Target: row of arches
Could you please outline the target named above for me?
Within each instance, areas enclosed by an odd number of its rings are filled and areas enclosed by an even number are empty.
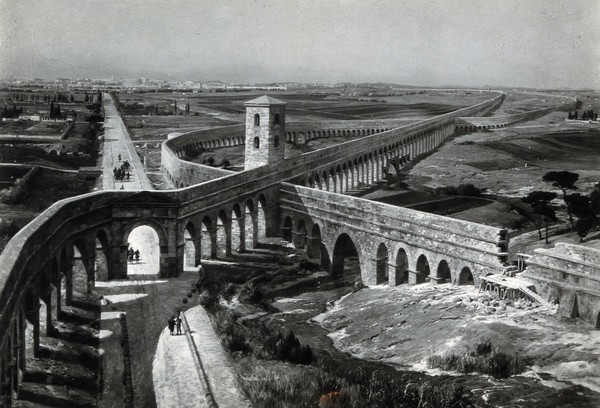
[[[384,179],[393,169],[396,174],[401,170],[399,169],[414,157],[433,149],[443,142],[446,137],[453,133],[452,127],[448,126],[443,128],[435,129],[431,133],[423,135],[419,134],[412,136],[401,142],[395,142],[371,152],[366,153],[337,165],[326,168],[318,168],[298,180],[298,184],[305,186],[338,193],[344,193],[351,190],[376,183]]]
[[[233,136],[231,137],[227,137],[209,140],[192,141],[174,150],[175,155],[182,160],[187,157],[194,156],[204,151],[216,148],[229,147],[245,144],[245,136]]]
[[[286,132],[286,140],[291,143],[298,144],[305,144],[312,140],[333,137],[355,137],[366,136],[386,131],[392,129],[388,127],[386,128],[375,128],[353,129],[337,129],[290,131]]]
[[[344,273],[345,260],[355,258],[360,266],[362,280],[364,284],[369,285],[387,284],[393,286],[404,284],[418,284],[427,282],[438,283],[450,282],[457,285],[475,285],[472,266],[461,260],[445,258],[425,250],[402,243],[388,242],[381,242],[374,246],[369,245],[368,240],[360,240],[353,231],[341,229],[326,235],[332,237],[330,242],[325,242],[322,234],[323,228],[318,222],[313,223],[309,220],[299,219],[295,224],[289,214],[283,219],[282,230],[282,236],[299,249],[304,249],[309,257],[320,259],[321,264],[330,271],[332,276],[338,276]]]
[[[266,201],[265,196],[261,194],[257,200],[248,199],[243,204],[235,203],[229,210],[223,209],[219,211],[216,216],[205,215],[201,217],[194,217],[186,221],[183,229],[184,251],[183,258],[184,266],[196,266],[204,259],[229,257],[234,252],[242,252],[256,247],[260,238],[265,238],[267,231],[267,224]]]

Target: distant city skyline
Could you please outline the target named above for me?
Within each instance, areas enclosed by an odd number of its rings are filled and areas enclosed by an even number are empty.
[[[479,0],[372,1],[344,0],[325,2],[318,0],[285,1],[245,0],[131,0],[81,1],[75,4],[62,0],[0,0],[3,12],[0,18],[0,78],[52,78],[65,77],[94,78],[147,78],[202,81],[220,80],[231,83],[315,82],[322,83],[353,82],[383,82],[420,86],[506,86],[540,88],[600,88],[600,2],[593,0],[570,2],[555,0],[505,0],[498,2]]]

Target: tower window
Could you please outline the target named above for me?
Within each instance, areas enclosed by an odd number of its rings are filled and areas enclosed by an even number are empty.
[[[274,143],[274,147],[278,147],[279,145],[279,136],[277,135],[275,135],[273,145]]]
[[[259,137],[254,137],[254,148],[259,148],[260,146],[260,142]]]
[[[274,116],[273,123],[274,125],[278,125],[280,122],[280,114],[278,113],[277,112]]]
[[[260,126],[260,116],[259,114],[255,114],[254,117],[254,125],[256,126]]]

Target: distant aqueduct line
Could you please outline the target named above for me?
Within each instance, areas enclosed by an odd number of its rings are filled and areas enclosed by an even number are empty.
[[[417,122],[385,130],[386,126],[372,127],[374,133],[333,146],[240,172],[211,168],[181,160],[187,150],[207,146],[217,147],[243,143],[242,125],[188,133],[164,142],[161,149],[164,171],[179,188],[171,191],[107,191],[91,193],[59,201],[51,206],[15,235],[0,256],[0,377],[4,404],[11,407],[26,369],[26,356],[39,354],[40,321],[45,320],[50,333],[54,321],[60,319],[61,307],[73,303],[73,292],[93,290],[96,280],[127,278],[127,239],[131,231],[141,225],[151,226],[158,235],[160,251],[160,277],[173,277],[183,272],[186,244],[194,248],[191,263],[196,265],[204,258],[214,258],[231,255],[233,250],[252,249],[263,236],[282,236],[315,258],[334,276],[344,272],[344,247],[353,243],[359,259],[364,284],[416,284],[428,278],[432,282],[478,285],[480,278],[490,273],[501,273],[506,265],[509,244],[507,230],[393,206],[339,194],[382,180],[386,172],[433,149],[453,134],[457,118],[488,114],[502,104],[503,94],[497,93],[493,98],[469,107]],[[597,279],[581,259],[600,259],[600,251],[580,253],[578,247],[569,247],[568,259],[558,262],[547,250],[532,257],[529,262],[542,270],[537,275],[544,289],[560,297],[565,311],[576,302],[581,317],[600,326],[600,292]],[[105,275],[96,274],[95,261],[101,254],[106,260]],[[568,286],[559,286],[566,273]],[[73,268],[74,261],[82,264],[84,268]]]

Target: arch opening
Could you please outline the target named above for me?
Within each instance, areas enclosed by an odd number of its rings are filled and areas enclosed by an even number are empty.
[[[297,227],[295,236],[294,237],[294,246],[299,249],[303,249],[306,247],[307,239],[307,231],[306,226],[304,220],[300,220]]]
[[[184,250],[183,257],[184,261],[183,263],[184,269],[196,266],[196,258],[197,260],[196,251],[196,245],[194,241],[197,239],[194,226],[190,223],[188,223],[184,231]]]
[[[429,282],[430,278],[430,270],[429,263],[425,255],[420,255],[417,261],[416,269],[417,275],[416,284],[420,283]]]
[[[266,237],[266,214],[265,209],[266,205],[266,201],[263,195],[261,195],[258,200],[257,203],[257,239],[264,238]]]
[[[217,234],[216,238],[217,240],[217,257],[224,257],[228,256],[227,246],[227,219],[226,215],[224,211],[220,211],[217,218]]]
[[[254,248],[255,244],[256,234],[255,235],[257,224],[255,217],[254,209],[254,205],[252,201],[248,200],[245,207],[244,225],[245,233],[245,249]]]
[[[110,279],[108,267],[108,240],[105,232],[101,230],[97,233],[95,241],[95,250],[94,269],[94,273],[95,281],[106,281]]]
[[[154,228],[148,225],[140,225],[133,229],[129,234],[127,238],[127,276],[132,275],[143,275],[158,274],[160,270],[160,247],[158,234]]]
[[[443,283],[450,282],[451,280],[451,272],[447,262],[443,259],[438,265],[436,279],[437,283]]]
[[[396,274],[395,279],[396,285],[403,284],[408,282],[408,258],[405,250],[401,248],[398,251],[396,259],[396,263],[395,272]]]
[[[343,232],[337,239],[334,247],[331,268],[331,275],[334,277],[339,277],[350,272],[356,273],[357,271],[360,275],[360,261],[358,256],[358,252],[355,245],[350,236]]]
[[[212,239],[212,225],[211,221],[209,217],[204,217],[203,222],[202,220],[200,235],[201,233],[201,243],[200,247],[201,255],[201,259],[210,259],[212,256],[212,246],[213,248]]]
[[[72,291],[80,293],[87,293],[88,289],[88,277],[86,269],[84,257],[85,253],[85,245],[82,240],[77,240],[74,244],[73,248],[72,269]]]
[[[376,256],[376,284],[389,283],[388,262],[388,250],[385,244],[381,243],[378,248]]]
[[[461,271],[459,277],[459,285],[474,285],[474,281],[473,276],[471,271],[468,267],[464,267]]]
[[[287,216],[284,220],[284,222],[282,228],[282,235],[283,239],[289,242],[292,242],[293,235],[292,228],[292,220],[290,216]]]
[[[243,240],[242,231],[244,229],[243,220],[241,216],[241,210],[238,204],[235,204],[232,210],[231,217],[231,238],[232,250],[238,252],[242,252],[244,248],[242,244]]]

